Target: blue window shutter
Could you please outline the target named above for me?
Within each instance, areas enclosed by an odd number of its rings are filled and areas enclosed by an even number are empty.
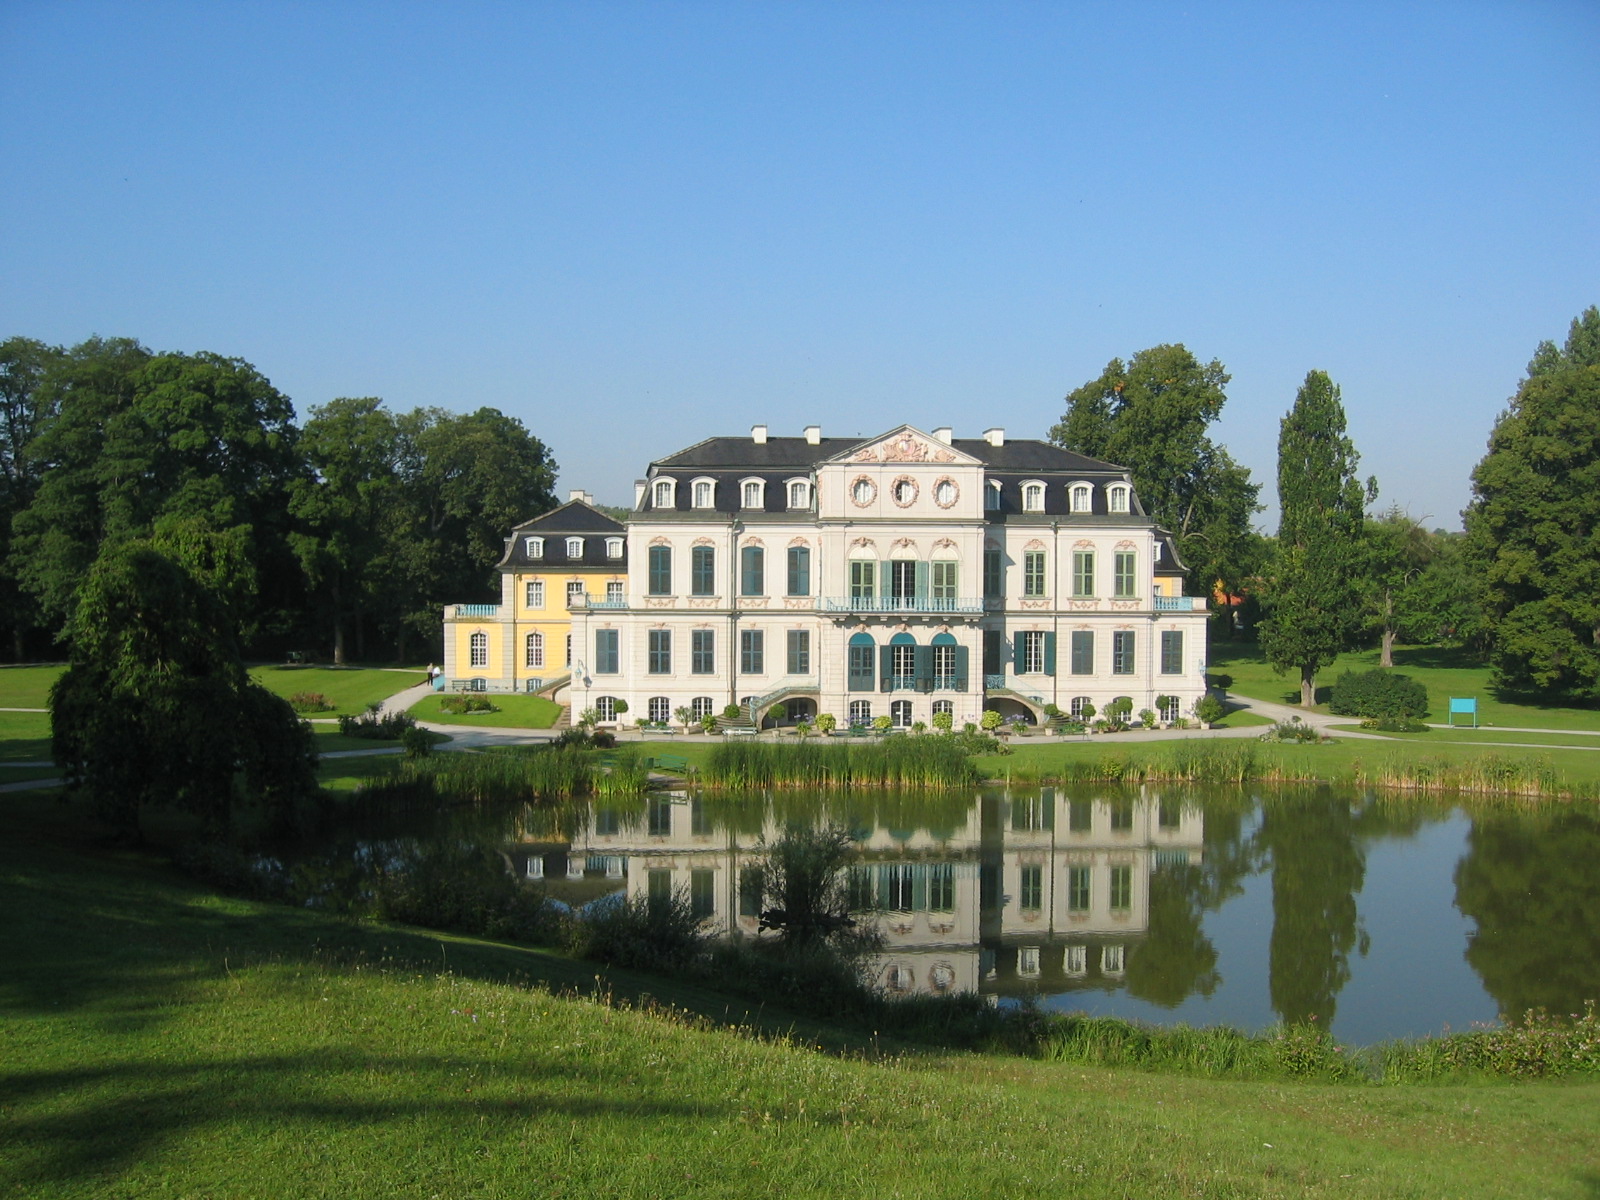
[[[924,599],[930,594],[929,577],[929,563],[918,560],[915,564],[914,580],[915,594],[918,599]]]
[[[969,652],[967,646],[957,646],[955,657],[956,679],[955,684],[956,690],[964,692],[968,690],[968,676],[969,672],[968,659]]]
[[[1056,633],[1047,631],[1044,638],[1044,670],[1047,675],[1056,675]]]
[[[914,671],[917,690],[922,691],[932,690],[933,660],[933,647],[929,645],[919,645],[915,648],[914,659]]]
[[[1021,633],[1013,634],[1013,663],[1015,672],[1021,674],[1025,672],[1026,664],[1025,639]]]
[[[893,680],[893,652],[891,646],[885,645],[880,648],[880,691],[886,693],[891,691]]]

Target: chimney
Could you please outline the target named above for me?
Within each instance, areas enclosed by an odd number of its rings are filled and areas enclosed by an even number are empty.
[[[573,489],[569,491],[569,502],[581,501],[585,503],[591,503],[589,495],[586,491],[579,489]]]
[[[647,480],[637,480],[634,482],[635,496],[635,509],[642,507],[642,503],[647,489]]]
[[[752,439],[755,444],[760,445],[766,444],[768,437],[768,427],[764,424],[759,424],[752,427]]]
[[[818,425],[810,425],[805,427],[804,433],[807,443],[811,445],[816,445],[820,444],[821,436],[821,427]]]
[[[984,431],[982,436],[991,446],[1000,447],[1004,445],[1005,439],[1005,432],[1003,428],[991,428]]]
[[[932,436],[937,440],[947,445],[952,444],[952,439],[953,429],[950,427],[939,427],[932,430]]]

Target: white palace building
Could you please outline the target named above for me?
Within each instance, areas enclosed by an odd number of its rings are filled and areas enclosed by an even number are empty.
[[[674,721],[680,707],[700,716],[736,704],[760,717],[782,704],[787,722],[831,713],[842,727],[886,715],[900,728],[950,711],[958,728],[988,709],[1038,723],[1048,703],[1073,713],[1123,697],[1168,719],[1189,715],[1205,691],[1207,600],[1187,595],[1171,537],[1144,514],[1127,470],[1035,440],[1008,440],[999,428],[969,440],[905,425],[872,439],[826,437],[813,425],[797,437],[773,437],[759,424],[748,437],[714,437],[650,464],[625,525],[595,532],[593,559],[610,572],[607,586],[555,579],[532,525],[570,518],[577,530],[558,543],[568,553],[597,516],[581,499],[513,532],[502,564],[502,604],[454,606],[446,611],[446,672],[451,678],[494,675],[477,686],[520,689],[518,654],[518,602],[536,576],[565,598],[570,627],[563,698],[612,722],[624,700],[626,720]],[[561,664],[542,660],[528,687],[544,686]],[[572,562],[591,560],[581,544]]]

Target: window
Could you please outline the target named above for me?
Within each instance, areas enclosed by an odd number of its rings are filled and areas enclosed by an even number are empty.
[[[1083,800],[1072,800],[1069,805],[1069,830],[1074,833],[1088,833],[1092,831],[1092,821],[1093,805],[1091,801]],[[1084,888],[1088,886],[1086,873],[1084,880]]]
[[[915,686],[917,647],[913,635],[903,633],[892,636],[890,647],[889,673],[892,676],[890,686],[895,689],[909,689]]]
[[[1054,674],[1054,635],[1044,631],[1023,631],[1016,634],[1014,667],[1018,674]]]
[[[1038,976],[1040,972],[1040,948],[1036,946],[1019,947],[1017,959],[1019,976],[1028,977]]]
[[[527,635],[525,639],[525,666],[529,668],[542,668],[544,664],[544,639],[541,633],[534,632]]]
[[[871,635],[863,632],[852,635],[847,648],[847,688],[851,691],[873,691],[875,676],[876,645]]]
[[[609,559],[620,559],[623,555],[624,539],[619,537],[606,538],[606,554]]]
[[[1102,947],[1101,961],[1102,971],[1107,974],[1121,974],[1125,968],[1125,947],[1119,943],[1115,945],[1106,945]]]
[[[1111,805],[1109,811],[1109,826],[1112,832],[1131,832],[1133,825],[1133,808],[1131,802],[1120,802]]]
[[[1027,512],[1044,512],[1044,505],[1045,487],[1043,483],[1030,481],[1022,485],[1023,510]]]
[[[617,713],[617,698],[612,696],[601,696],[596,702],[596,712],[601,721],[612,721],[616,719]]]
[[[912,702],[905,700],[891,702],[890,711],[892,726],[896,728],[909,729],[912,723]]]
[[[1068,946],[1064,949],[1063,964],[1064,972],[1070,976],[1081,976],[1087,973],[1087,946],[1079,944]]]
[[[932,590],[932,597],[941,607],[952,605],[958,598],[959,563],[952,561],[936,561],[931,564]]]
[[[1081,598],[1092,597],[1095,593],[1095,556],[1093,551],[1075,551],[1073,555],[1073,596]]]
[[[1130,489],[1125,485],[1112,485],[1108,490],[1108,510],[1113,513],[1126,513],[1130,512]]]
[[[1113,910],[1125,910],[1131,907],[1131,898],[1132,868],[1127,864],[1110,868],[1109,891],[1109,907]]]
[[[1132,598],[1137,594],[1135,577],[1136,567],[1136,553],[1132,551],[1115,551],[1114,556],[1114,588],[1113,595],[1118,598]]]
[[[647,705],[648,719],[653,722],[667,722],[671,716],[670,698],[663,696],[655,696],[648,699]]]
[[[715,594],[715,547],[701,545],[691,548],[691,596],[710,596]]]
[[[954,706],[953,701],[947,700],[937,700],[933,702],[932,711],[934,715],[945,714],[954,715]]]
[[[571,537],[566,540],[566,553],[569,559],[582,559],[584,552],[584,539],[580,537]]]
[[[693,630],[691,634],[691,674],[709,675],[715,673],[715,655],[714,651],[715,635],[714,630]]]
[[[695,697],[690,706],[692,714],[695,720],[702,720],[706,717],[712,715],[714,707],[714,700],[708,696]]]
[[[525,584],[525,607],[532,609],[542,609],[545,603],[544,594],[544,581],[532,581]]]
[[[935,486],[933,495],[936,503],[942,508],[948,508],[953,507],[959,497],[959,490],[953,480],[947,478],[938,480]]]
[[[809,655],[809,630],[788,630],[786,636],[786,670],[788,675],[808,675],[810,670]]]
[[[653,506],[657,508],[670,508],[675,507],[675,481],[668,479],[662,479],[655,483],[653,491]]]
[[[915,560],[893,560],[890,564],[890,594],[893,599],[905,602],[913,601],[918,595],[917,578],[919,565]]]
[[[746,546],[741,549],[741,596],[765,596],[764,575],[764,548],[757,546]]]
[[[711,917],[715,910],[714,869],[691,869],[690,876],[690,902],[692,917],[703,920]]]
[[[671,674],[671,630],[648,630],[647,672],[651,674]]]
[[[1083,720],[1085,711],[1092,703],[1091,698],[1087,696],[1076,696],[1071,699],[1069,710],[1074,719]]]
[[[573,635],[569,632],[565,637],[565,645],[564,666],[570,669],[573,664]]]
[[[903,477],[894,481],[891,487],[891,497],[896,505],[902,507],[908,507],[916,501],[918,494],[918,488],[916,482],[909,478]]]
[[[618,580],[607,581],[606,588],[606,601],[614,603],[622,603],[625,598],[625,582]]]
[[[1166,696],[1161,698],[1162,702],[1159,706],[1159,715],[1162,720],[1168,722],[1176,722],[1181,716],[1181,700],[1174,696]]]
[[[952,690],[964,687],[958,679],[958,646],[950,634],[937,634],[934,639],[932,647],[932,662],[933,684],[936,689],[945,690]]]
[[[933,912],[953,912],[955,908],[955,881],[954,863],[937,863],[929,865],[927,872],[928,909]]]
[[[865,477],[858,477],[851,485],[851,499],[857,506],[865,506],[871,504],[875,498],[876,488],[872,481]]]
[[[786,557],[787,563],[787,594],[791,596],[805,596],[810,594],[809,582],[810,578],[809,548],[805,546],[793,546],[788,548]]]
[[[1002,673],[1003,643],[1003,633],[998,630],[984,630],[983,635],[983,670],[986,675],[994,676]]]
[[[1092,675],[1094,671],[1094,632],[1085,630],[1075,630],[1070,633],[1070,647],[1071,653],[1070,672],[1074,675]]]
[[[989,511],[998,511],[1002,508],[1001,484],[1000,480],[989,480],[985,492],[985,508]]]
[[[1161,635],[1160,673],[1170,675],[1183,674],[1183,631],[1165,630]]]
[[[810,500],[809,493],[809,485],[807,481],[798,480],[789,482],[788,489],[788,508],[793,509],[805,509],[809,507]]]
[[[710,480],[696,480],[693,485],[692,493],[693,507],[697,509],[709,509],[714,506],[715,484]]]
[[[1039,911],[1042,907],[1042,881],[1043,869],[1041,865],[1023,866],[1020,872],[1020,890],[1019,907],[1025,911]]]
[[[876,573],[876,561],[857,559],[850,562],[850,594],[852,600],[870,600],[875,596]]]
[[[1112,656],[1112,673],[1119,675],[1131,675],[1135,673],[1135,634],[1131,631],[1117,631],[1113,633]]]
[[[469,644],[469,659],[471,667],[478,668],[488,667],[488,639],[486,634],[478,632],[470,635]]]
[[[525,538],[525,554],[531,559],[539,559],[543,557],[543,538],[532,536]]]
[[[619,630],[602,629],[595,632],[595,657],[594,670],[596,674],[615,674],[619,672]]]
[[[1078,483],[1072,485],[1070,489],[1070,508],[1073,513],[1087,513],[1092,511],[1092,486],[1086,483]]]
[[[581,580],[567,581],[566,588],[566,602],[568,609],[581,605],[586,596],[585,587]]]
[[[647,588],[650,595],[659,596],[670,595],[672,591],[672,551],[670,546],[656,545],[648,548]]]
[[[872,722],[871,704],[870,700],[856,700],[849,703],[849,725],[854,726],[867,726]]]
[[[741,506],[746,509],[760,509],[764,507],[764,485],[762,481],[756,480],[747,480],[742,482],[741,493]]]
[[[1024,555],[1024,596],[1036,598],[1046,596],[1046,582],[1045,553],[1041,551],[1026,551]]]
[[[884,905],[889,911],[900,912],[911,912],[915,910],[914,895],[914,865],[909,863],[895,863],[887,865],[883,868],[884,892]]]
[[[740,669],[742,674],[764,674],[764,632],[759,630],[741,630],[740,635]]]
[[[1067,907],[1069,912],[1088,912],[1091,902],[1091,868],[1084,866],[1076,866],[1068,868],[1067,891]]]
[[[1003,553],[1000,546],[991,543],[985,546],[983,562],[983,589],[985,597],[997,598],[1003,595]]]

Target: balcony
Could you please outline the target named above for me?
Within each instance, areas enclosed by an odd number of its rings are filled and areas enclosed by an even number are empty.
[[[626,610],[631,606],[626,598],[591,598],[585,594],[569,596],[567,600],[568,611],[584,610],[605,611],[615,611]]]
[[[908,614],[980,614],[985,610],[982,598],[939,598],[928,596],[904,597],[882,596],[862,597],[824,597],[819,600],[820,611],[832,613]]]
[[[452,606],[452,619],[471,619],[496,618],[500,607],[498,604],[457,604]]]
[[[1154,601],[1154,607],[1156,612],[1178,612],[1207,611],[1208,606],[1207,601],[1204,597],[1191,597],[1187,596],[1177,597],[1155,596]]]

